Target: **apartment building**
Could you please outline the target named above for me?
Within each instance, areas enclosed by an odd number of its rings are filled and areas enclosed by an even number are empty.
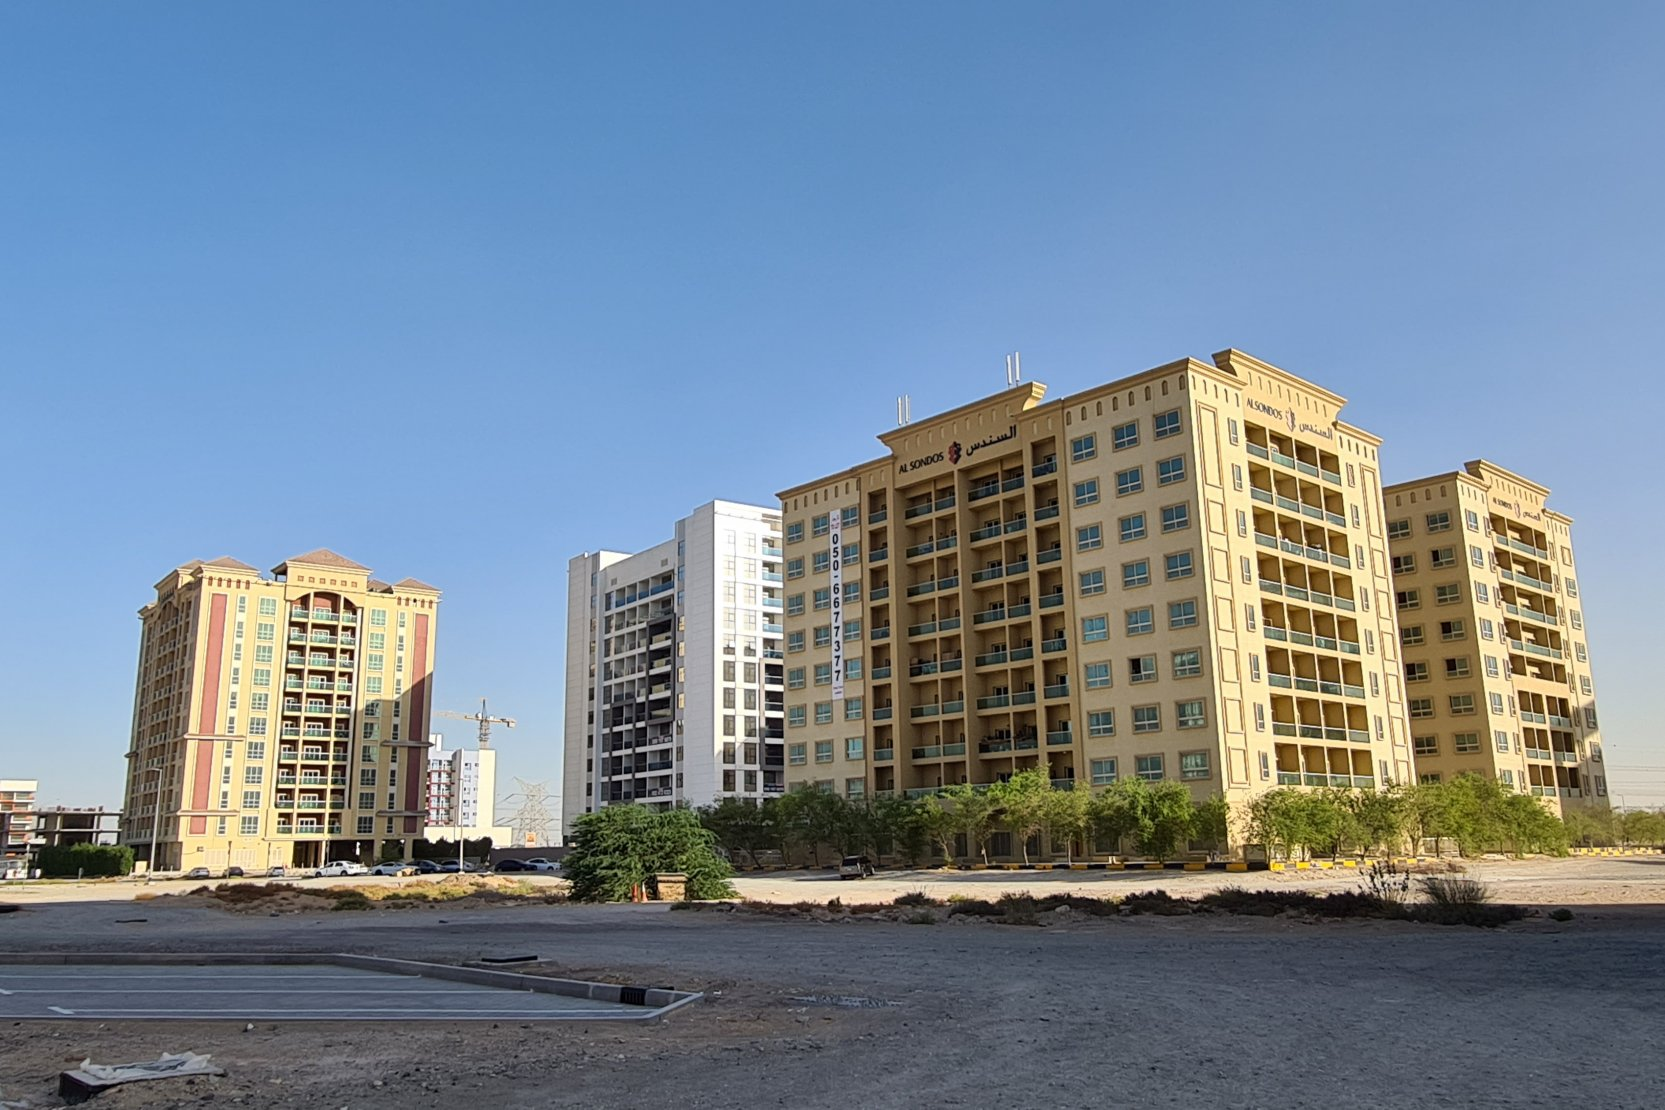
[[[1547,507],[1548,488],[1481,459],[1466,464],[1462,470],[1390,486],[1384,491],[1393,578],[1404,660],[1409,721],[1417,774],[1429,782],[1471,771],[1493,777],[1509,788],[1537,795],[1558,814],[1569,804],[1606,804],[1607,788],[1588,639],[1580,604],[1570,518]]]
[[[254,567],[229,557],[179,566],[155,585],[156,598],[138,611],[142,626],[121,839],[160,871],[203,866],[311,867],[336,858],[373,858],[386,840],[398,841],[404,854],[424,830],[427,752],[440,590],[410,577],[390,585],[371,576],[369,568],[322,548],[287,560],[264,576]]]
[[[0,779],[0,814],[6,817],[3,837],[0,837],[0,857],[21,859],[39,847],[41,842],[38,825],[38,780],[14,779]]]
[[[1120,775],[1174,781],[1237,801],[1279,784],[1377,786],[1412,775],[1375,436],[1340,420],[1344,398],[1239,351],[1226,350],[1207,363],[1187,358],[1053,402],[1031,383],[880,435],[882,457],[783,491],[787,780],[858,797],[899,791],[915,797],[957,783],[988,784],[1030,767],[1044,768],[1056,785],[1113,783]]]
[[[512,830],[495,822],[495,750],[489,747],[470,749],[445,747],[443,734],[431,734],[427,760],[428,770],[426,836],[430,841],[456,838],[460,828],[463,839],[491,838],[495,846],[509,846],[513,840]]]
[[[771,508],[714,500],[674,524],[673,538],[635,554],[607,551],[582,554],[569,561],[563,804],[564,831],[581,815],[609,804],[628,802],[664,809],[680,803],[703,805],[725,797],[761,798],[784,791],[782,636],[783,593],[779,511]]]

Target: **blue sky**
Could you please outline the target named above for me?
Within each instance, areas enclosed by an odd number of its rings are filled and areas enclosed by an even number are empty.
[[[1615,793],[1665,804],[1665,744],[1643,697],[1662,659],[1654,632],[1665,612],[1633,560],[1665,542],[1635,472],[1661,465],[1656,358],[1662,347],[1665,8],[1655,4],[595,5],[8,5],[0,10],[0,490],[3,494],[0,776],[39,777],[47,803],[119,803],[141,604],[174,564],[229,553],[264,568],[318,545],[444,587],[436,706],[466,709],[482,694],[522,724],[501,741],[502,773],[554,780],[559,764],[564,563],[573,552],[658,542],[676,517],[712,497],[751,500],[868,455],[906,390],[919,417],[1000,388],[1005,351],[1021,349],[1027,375],[1065,393],[1171,360],[1236,345],[1350,397],[1347,418],[1384,436],[1387,477],[1404,479],[1484,456],[1541,480],[1577,522],[1582,584]]]

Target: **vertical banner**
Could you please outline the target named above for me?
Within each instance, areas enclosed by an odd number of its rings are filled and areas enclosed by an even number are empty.
[[[844,698],[844,657],[842,558],[842,511],[833,508],[829,513],[830,566],[831,580],[831,618],[832,698],[838,700]]]

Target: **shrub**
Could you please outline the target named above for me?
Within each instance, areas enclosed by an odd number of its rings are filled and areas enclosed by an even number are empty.
[[[1462,906],[1486,904],[1491,901],[1491,892],[1482,882],[1463,877],[1445,876],[1425,876],[1418,880],[1418,886],[1429,903],[1441,906]]]
[[[961,914],[982,917],[1000,917],[1004,912],[1003,907],[989,900],[960,896],[956,896],[950,899],[949,912],[950,916]]]
[[[934,925],[938,923],[935,915],[928,910],[919,910],[904,919],[905,923],[912,925]]]
[[[1408,871],[1403,871],[1391,860],[1378,860],[1371,863],[1364,873],[1364,893],[1388,907],[1402,907],[1410,890],[1411,877]]]
[[[940,906],[943,902],[928,895],[922,890],[916,890],[907,892],[895,898],[893,904],[897,906],[926,907]]]
[[[1125,897],[1121,904],[1123,911],[1134,914],[1151,914],[1172,916],[1188,914],[1193,911],[1193,904],[1187,901],[1175,899],[1165,891],[1159,890],[1136,892]]]
[[[1565,922],[1573,920],[1574,916],[1573,912],[1566,908],[1557,908],[1549,913],[1549,917],[1553,920],[1559,922]]]
[[[37,861],[43,877],[112,877],[129,875],[132,871],[134,858],[132,848],[125,846],[83,844],[50,846],[41,849]]]
[[[679,872],[687,875],[686,898],[697,900],[735,897],[729,881],[733,868],[718,854],[715,835],[701,825],[695,813],[681,808],[658,812],[634,805],[616,805],[587,814],[577,819],[571,850],[563,862],[563,873],[571,882],[571,899],[583,902],[626,901],[656,873]]]

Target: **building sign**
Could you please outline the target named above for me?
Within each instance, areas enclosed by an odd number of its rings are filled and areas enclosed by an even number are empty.
[[[1543,518],[1542,513],[1526,507],[1523,503],[1517,500],[1513,501],[1491,494],[1490,499],[1492,504],[1522,519],[1527,519],[1541,522]]]
[[[1319,426],[1310,422],[1298,421],[1292,409],[1279,408],[1254,399],[1245,399],[1245,405],[1248,409],[1259,412],[1270,417],[1285,426],[1291,434],[1302,433],[1326,439],[1333,439],[1333,428]]]
[[[831,589],[830,593],[831,615],[832,686],[831,697],[836,700],[844,698],[844,650],[842,560],[843,555],[842,532],[842,512],[836,508],[829,512],[829,530]]]
[[[1018,427],[1013,423],[1001,434],[989,436],[965,447],[958,441],[952,442],[945,450],[907,460],[898,464],[897,473],[903,475],[944,462],[957,466],[962,460],[968,460],[979,451],[1003,442],[1016,439],[1018,435]]]

